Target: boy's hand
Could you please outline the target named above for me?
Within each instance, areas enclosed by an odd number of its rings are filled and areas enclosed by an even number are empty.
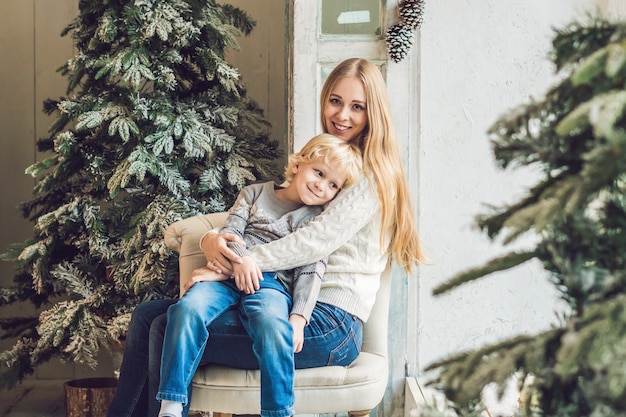
[[[238,264],[233,264],[233,274],[237,288],[241,291],[247,294],[252,294],[260,288],[259,282],[263,279],[262,273],[255,260],[250,256],[242,256],[242,263]]]
[[[193,270],[191,277],[183,284],[183,288],[185,292],[191,288],[195,283],[205,281],[222,281],[226,280],[230,277],[227,275],[215,272],[205,267]]]
[[[289,321],[293,328],[293,333],[294,353],[298,353],[302,350],[304,341],[304,328],[306,325],[306,319],[302,316],[298,314],[293,314],[289,316]]]

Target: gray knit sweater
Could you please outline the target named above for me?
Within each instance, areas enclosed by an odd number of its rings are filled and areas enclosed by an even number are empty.
[[[284,201],[276,195],[275,190],[278,186],[273,182],[249,185],[243,188],[230,210],[221,231],[238,235],[245,242],[245,246],[232,241],[228,243],[229,247],[240,256],[250,255],[247,249],[257,245],[263,245],[288,235],[298,228],[303,226],[322,211],[321,206],[310,206]],[[278,278],[293,296],[293,304],[290,314],[298,314],[303,316],[308,322],[318,297],[320,289],[320,283],[326,267],[326,257],[321,258],[308,264],[285,270],[275,270]]]
[[[249,249],[262,271],[283,270],[309,264],[328,256],[326,271],[321,283],[319,301],[337,306],[366,321],[370,315],[380,283],[380,276],[389,262],[387,251],[390,236],[385,236],[384,247],[380,247],[380,207],[378,199],[373,191],[369,181],[363,175],[356,183],[340,192],[327,206],[323,212],[304,226],[282,238],[264,245],[257,245]]]

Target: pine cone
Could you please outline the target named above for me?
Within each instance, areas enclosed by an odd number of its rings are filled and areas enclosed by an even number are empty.
[[[425,0],[402,0],[399,6],[399,23],[413,30],[417,29],[421,26],[423,22],[423,18],[425,7]]]
[[[389,55],[394,62],[399,62],[407,55],[413,43],[414,35],[412,30],[400,24],[392,25],[387,31],[386,36],[386,42]]]

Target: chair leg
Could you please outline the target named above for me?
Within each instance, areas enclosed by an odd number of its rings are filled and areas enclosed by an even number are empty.
[[[371,410],[360,410],[358,411],[349,411],[348,413],[349,417],[365,417],[370,415]]]

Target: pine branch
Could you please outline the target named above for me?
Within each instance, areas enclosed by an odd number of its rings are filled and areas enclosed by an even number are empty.
[[[256,22],[244,11],[231,5],[225,4],[223,7],[224,13],[227,17],[229,23],[241,31],[244,35],[248,36],[256,25]]]
[[[24,335],[31,337],[37,323],[37,319],[32,317],[13,317],[9,318],[0,318],[0,327],[3,331],[1,339],[5,339],[18,337]]]
[[[478,267],[459,273],[445,283],[436,287],[433,291],[433,295],[439,295],[461,285],[475,280],[484,276],[495,272],[509,269],[519,265],[537,256],[537,252],[532,251],[528,252],[513,252],[497,258],[490,261],[482,267]]]
[[[517,374],[521,379],[528,374],[541,375],[545,367],[550,365],[554,354],[552,345],[562,337],[563,330],[553,329],[535,336],[521,336],[475,350],[471,352],[465,352],[437,362],[426,367],[425,371],[431,371],[435,369],[443,369],[434,380],[430,381],[428,385],[434,385],[443,390],[448,398],[461,407],[466,407],[475,399],[480,398],[483,388],[492,382],[502,386],[510,378]]]

